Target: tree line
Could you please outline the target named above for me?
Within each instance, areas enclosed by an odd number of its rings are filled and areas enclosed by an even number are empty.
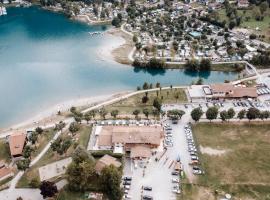
[[[236,114],[235,110],[232,108],[225,110],[219,112],[219,109],[215,106],[213,107],[209,107],[205,113],[206,119],[207,119],[211,122],[213,120],[218,119],[218,117],[223,121],[228,121],[236,116],[239,120],[247,118],[250,122],[252,120],[259,119],[264,120],[269,118],[270,116],[270,111],[261,111],[258,109],[253,107],[248,109],[249,110],[243,109]],[[200,107],[192,110],[191,115],[192,119],[196,122],[198,122],[200,120],[204,113]]]

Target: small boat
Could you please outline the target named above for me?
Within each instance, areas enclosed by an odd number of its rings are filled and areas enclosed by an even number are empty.
[[[5,7],[2,7],[2,11],[3,15],[7,15],[7,11]]]
[[[7,15],[7,11],[5,7],[0,7],[0,16],[5,15]]]
[[[91,36],[96,35],[100,35],[104,33],[102,32],[89,32],[89,33]]]

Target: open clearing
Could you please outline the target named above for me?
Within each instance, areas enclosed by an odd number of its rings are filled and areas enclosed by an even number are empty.
[[[145,93],[135,95],[126,99],[120,101],[104,108],[109,111],[109,113],[113,110],[119,110],[119,115],[124,117],[125,116],[132,116],[132,112],[136,109],[140,110],[140,117],[145,117],[142,113],[143,109],[148,108],[151,114],[151,112],[153,108],[153,102],[156,97],[158,97],[162,99],[162,103],[165,104],[170,104],[183,102],[187,102],[187,98],[184,89],[165,89],[167,90],[156,91],[152,91],[147,94],[149,99],[147,103],[142,103],[142,97],[145,96]],[[148,116],[151,117],[151,115]]]
[[[205,171],[205,175],[198,178],[198,185],[187,185],[183,186],[185,199],[196,199],[196,193],[209,193],[209,199],[211,199],[211,194],[214,195],[216,189],[219,195],[222,194],[228,193],[232,194],[235,199],[270,199],[269,190],[270,192],[270,159],[269,155],[270,147],[270,124],[254,124],[250,123],[236,124],[229,124],[199,123],[193,126],[194,136],[198,144],[207,147],[217,150],[227,150],[225,154],[219,155],[200,154],[199,157],[202,163],[202,167]]]

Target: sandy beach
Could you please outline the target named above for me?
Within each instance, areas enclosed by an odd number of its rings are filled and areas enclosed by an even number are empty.
[[[96,96],[92,97],[88,97],[76,99],[71,100],[59,103],[55,105],[49,106],[47,110],[42,111],[36,115],[19,123],[10,126],[6,128],[0,129],[1,133],[13,130],[14,131],[16,131],[28,129],[33,127],[34,126],[45,126],[49,124],[55,123],[59,121],[63,120],[67,117],[65,115],[69,110],[72,106],[79,107],[88,107],[95,104],[95,103],[99,102],[99,103],[110,99],[118,95],[119,94],[107,94],[109,95]],[[63,114],[59,115],[57,114],[59,110]]]
[[[115,36],[120,37],[124,39],[125,43],[122,44],[117,47],[118,48],[113,49],[111,53],[112,53],[114,60],[118,62],[119,63],[124,64],[128,64],[128,65],[132,64],[132,62],[129,58],[129,55],[130,53],[133,49],[134,45],[131,36],[125,33],[119,29],[111,29],[108,33]]]

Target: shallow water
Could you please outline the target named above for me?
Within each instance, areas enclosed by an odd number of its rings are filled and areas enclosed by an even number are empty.
[[[0,126],[4,127],[29,117],[51,105],[67,100],[82,97],[114,93],[119,91],[126,90],[135,89],[138,85],[142,85],[145,81],[154,83],[159,82],[163,85],[174,85],[189,84],[192,80],[196,80],[199,76],[205,79],[205,82],[222,82],[226,79],[233,79],[237,75],[233,73],[214,72],[197,74],[193,72],[187,72],[180,70],[150,70],[146,71],[119,64],[112,62],[106,62],[97,55],[96,49],[103,44],[110,41],[111,37],[105,35],[94,36],[90,36],[89,32],[98,31],[104,31],[109,27],[103,26],[90,26],[69,20],[63,15],[43,10],[37,7],[31,7],[29,8],[8,8],[8,16],[0,16],[0,91],[1,95],[0,102]]]

